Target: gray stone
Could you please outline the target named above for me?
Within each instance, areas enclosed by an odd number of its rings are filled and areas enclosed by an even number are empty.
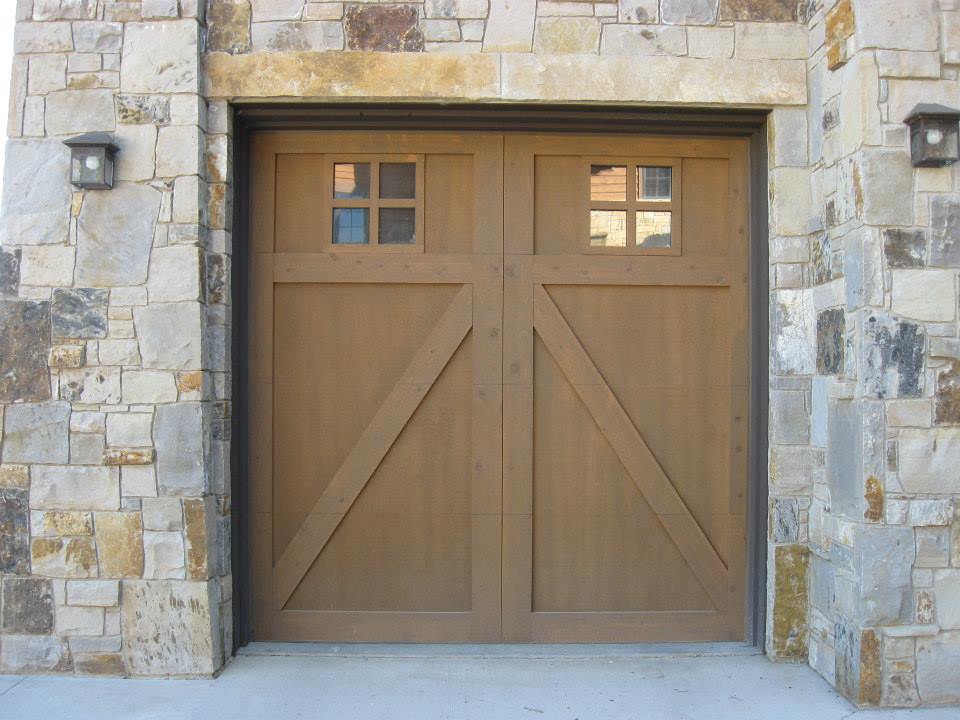
[[[31,471],[30,505],[32,510],[102,510],[106,511],[119,509],[120,504],[119,483],[119,470],[113,467],[67,466],[36,466]]]
[[[843,400],[830,402],[828,411],[830,438],[827,453],[827,474],[831,500],[831,509],[836,513],[852,520],[862,520],[865,502],[864,496],[862,418],[859,404],[854,401]]]
[[[159,406],[156,411],[153,436],[156,453],[157,477],[161,493],[167,495],[201,496],[207,488],[205,434],[203,430],[203,418],[202,405],[198,403],[182,403]]]
[[[20,249],[13,249],[7,252],[0,247],[0,297],[14,297],[17,295],[20,277],[20,265],[22,253]]]
[[[159,95],[121,94],[116,96],[116,110],[118,121],[123,124],[153,124],[162,125],[170,122],[170,96]]]
[[[933,266],[948,267],[960,267],[960,200],[952,196],[938,196],[933,198],[931,205],[931,236],[929,265]]]
[[[862,151],[859,166],[860,187],[854,186],[855,192],[859,189],[861,194],[857,199],[859,214],[865,223],[872,225],[911,225],[913,221],[913,170],[908,153],[904,150],[870,148]]]
[[[25,575],[30,574],[30,540],[28,494],[26,489],[0,488],[0,574]]]
[[[38,578],[8,578],[3,582],[2,627],[4,632],[15,634],[43,635],[51,633],[54,626],[54,597],[52,584],[50,580]]]
[[[97,0],[33,0],[33,19],[40,21],[63,19],[91,19],[96,18]]]
[[[855,547],[863,624],[869,626],[895,624],[904,619],[904,608],[909,606],[909,602],[905,603],[905,597],[909,599],[912,582],[911,572],[915,557],[914,534],[912,528],[872,526],[865,525],[858,528]]]
[[[61,399],[89,404],[110,404],[119,403],[121,398],[121,372],[119,368],[111,368],[100,366],[75,369],[65,369],[61,371],[61,382],[60,393]]]
[[[45,127],[48,134],[57,135],[70,135],[93,131],[112,131],[116,125],[112,89],[92,89],[90,90],[68,90],[50,93],[46,97]]]
[[[772,323],[771,332],[773,343],[773,373],[780,375],[808,375],[814,372],[816,348],[814,312],[810,290],[780,290],[775,293],[772,311]]]
[[[957,473],[957,469],[960,465],[960,428],[945,427],[933,429],[905,429],[899,432],[898,444],[899,478],[905,490],[912,493],[937,494],[950,494],[960,492],[960,478]]]
[[[917,681],[920,697],[924,703],[935,704],[951,704],[960,703],[960,685],[957,681],[957,670],[960,666],[960,631],[942,632],[939,636],[918,639],[916,649]]]
[[[0,670],[8,672],[26,673],[60,671],[69,671],[72,666],[71,659],[64,642],[56,636],[42,635],[5,635],[0,646]]]
[[[661,19],[663,23],[670,24],[705,25],[711,25],[715,23],[717,18],[719,0],[662,0],[661,7]]]
[[[836,570],[832,563],[816,555],[812,555],[810,569],[810,598],[811,606],[829,617],[834,612],[835,596]]]
[[[799,538],[799,505],[796,498],[773,498],[773,512],[771,521],[773,541],[777,543],[797,542]]]
[[[220,643],[214,641],[217,609],[212,583],[159,580],[132,580],[125,583],[122,598],[123,643],[125,660],[131,673],[150,675],[212,674],[223,663]]]
[[[835,308],[819,313],[817,319],[817,373],[821,375],[833,375],[842,373],[844,366],[845,324],[845,315],[843,309]]]
[[[30,245],[63,243],[67,240],[70,215],[71,195],[69,182],[69,150],[58,139],[11,139],[7,141],[3,186],[2,213],[0,217],[0,245]]]
[[[686,33],[683,28],[664,26],[660,26],[653,29],[638,25],[609,25],[604,30],[601,41],[601,53],[612,55],[645,56],[652,55],[678,55],[686,53]]]
[[[847,234],[843,242],[843,270],[846,280],[845,284],[847,309],[851,310],[867,306],[882,306],[884,298],[884,287],[881,245],[874,232],[868,228],[860,228]]]
[[[107,309],[109,290],[89,288],[63,289],[54,289],[51,308],[53,336],[69,338],[106,338],[108,329]]]
[[[123,34],[123,27],[122,23],[102,22],[77,22],[72,24],[75,52],[86,53],[115,53],[120,52]]]
[[[791,445],[806,444],[809,440],[809,414],[806,407],[804,392],[772,390],[770,394],[770,434],[771,442],[775,444]]]
[[[918,527],[916,531],[916,551],[915,568],[940,568],[949,564],[950,554],[950,536],[948,528],[936,528]]]
[[[2,455],[4,463],[67,463],[69,455],[69,420],[71,408],[68,402],[52,402],[19,404],[11,405],[6,408],[3,432],[3,451]]]
[[[50,399],[51,391],[47,359],[50,348],[50,302],[0,301],[0,336],[3,340],[3,351],[0,355],[0,402],[34,402]]]
[[[257,23],[252,26],[252,47],[255,52],[292,52],[342,50],[344,44],[343,25],[336,21],[299,22],[273,22]],[[348,11],[347,22],[357,22],[352,12],[355,8],[359,12],[369,12],[382,9],[376,6],[351,5]],[[382,6],[383,9],[408,6]]]
[[[888,267],[892,269],[917,268],[925,266],[926,256],[926,239],[924,231],[920,230],[885,229],[883,233],[884,253]]]
[[[88,193],[79,216],[76,284],[95,287],[140,285],[146,281],[151,247],[154,239],[154,230],[160,206],[161,194],[153,188],[121,182],[108,193]]]
[[[864,352],[862,380],[865,394],[877,398],[918,397],[923,393],[923,363],[925,338],[923,330],[919,324],[903,321],[898,321],[890,315],[878,313],[867,313],[864,319]]]
[[[134,316],[143,364],[145,368],[176,370],[200,370],[202,363],[202,308],[198,303],[186,302],[182,303],[162,303],[135,308]]]
[[[121,71],[121,90],[125,93],[194,93],[198,91],[198,38],[199,28],[194,19],[164,22],[127,23],[125,27]]]
[[[815,286],[821,285],[833,279],[831,237],[826,233],[820,233],[811,242],[810,264],[811,278],[811,284]]]

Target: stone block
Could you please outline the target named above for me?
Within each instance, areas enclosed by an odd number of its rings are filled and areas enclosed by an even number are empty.
[[[178,532],[161,532],[145,531],[143,538],[145,561],[143,576],[150,579],[182,579],[186,577],[185,562],[185,549],[183,535]]]
[[[175,225],[171,230],[171,242],[181,244],[196,243],[196,225],[201,219],[201,208],[205,209],[201,194],[205,192],[205,185],[201,184],[198,176],[179,176],[175,181],[172,211],[173,222],[183,224],[194,237],[174,239]]]
[[[917,668],[916,673],[917,685],[922,702],[932,704],[953,704],[960,703],[960,688],[957,683],[957,669],[960,665],[960,631],[953,630],[931,637],[918,638],[916,649]]]
[[[421,22],[420,28],[426,43],[447,42],[457,42],[461,40],[459,23],[455,20],[445,19],[426,19]]]
[[[541,53],[596,53],[600,44],[601,25],[595,18],[548,17],[537,20],[534,44],[534,52]]]
[[[8,578],[3,581],[2,627],[3,633],[38,635],[51,634],[54,626],[54,595],[51,580],[36,578]]]
[[[91,89],[87,90],[67,90],[51,93],[46,96],[45,126],[48,134],[55,135],[71,135],[94,131],[112,131],[116,125],[114,110],[113,92],[108,89]]]
[[[21,276],[21,284],[25,286],[64,286],[72,284],[74,260],[76,251],[74,247],[58,245],[26,246],[23,250],[20,270]]]
[[[31,545],[31,556],[33,574],[57,578],[93,578],[97,576],[98,566],[96,551],[93,538],[86,537],[52,538],[33,538]]]
[[[347,7],[343,26],[347,50],[386,52],[415,52],[423,49],[424,38],[418,24],[418,12],[416,6],[392,5],[370,5],[358,4]],[[257,47],[256,35],[253,47]],[[297,49],[312,49],[307,47]]]
[[[960,630],[960,570],[954,569],[940,569],[934,571],[934,591],[936,595],[936,612],[938,625],[944,630]]]
[[[68,52],[73,50],[73,39],[71,31],[71,22],[46,22],[42,23],[30,22],[17,22],[14,34],[14,53],[35,53]]]
[[[779,290],[774,293],[772,313],[772,324],[771,333],[773,340],[772,364],[774,373],[780,375],[805,375],[814,373],[816,358],[815,322],[810,290]]]
[[[836,568],[830,562],[814,554],[811,554],[809,571],[810,601],[812,607],[830,618],[834,611],[835,595]]]
[[[435,17],[461,19],[473,18],[482,19],[486,18],[489,11],[488,0],[425,0],[425,15],[429,18]]]
[[[56,631],[61,637],[74,635],[83,636],[96,636],[102,634],[104,623],[104,609],[96,607],[61,606],[57,609],[56,618]]]
[[[96,434],[75,433],[70,436],[70,462],[74,465],[97,465],[101,464],[104,448],[104,435]]]
[[[926,263],[926,233],[920,230],[883,229],[884,254],[887,266],[892,269],[906,269],[923,267]]]
[[[97,512],[94,517],[97,547],[102,577],[115,578],[127,578],[142,577],[144,570],[144,551],[142,539],[143,530],[140,512]]]
[[[212,495],[201,498],[186,498],[183,502],[183,510],[185,530],[186,567],[186,577],[191,580],[206,580],[215,574],[215,566],[209,561],[216,558],[217,542],[217,517],[216,500]]]
[[[887,421],[888,427],[930,427],[932,423],[931,414],[931,405],[928,399],[910,399],[891,401],[886,404]]]
[[[200,299],[200,280],[201,262],[200,249],[190,246],[172,246],[153,249],[147,286],[150,302],[172,302]]]
[[[141,404],[173,402],[177,400],[177,389],[174,377],[171,373],[155,371],[147,371],[125,370],[122,375],[122,399],[124,403]]]
[[[40,95],[55,91],[64,89],[66,85],[66,74],[67,56],[60,54],[34,55],[29,62],[29,74],[28,87],[31,94]]]
[[[86,347],[82,344],[64,344],[51,347],[48,357],[48,363],[51,368],[64,369],[76,369],[84,366],[86,361]]]
[[[105,338],[107,333],[107,315],[108,291],[94,288],[76,288],[74,289],[54,289],[51,308],[52,330],[54,337],[79,338]]]
[[[141,125],[126,124],[118,126],[114,136],[114,142],[119,146],[120,150],[117,156],[115,173],[117,181],[142,181],[154,178],[155,172],[157,128],[151,125]]]
[[[111,413],[107,418],[107,443],[112,446],[149,446],[152,442],[151,432],[152,428],[152,413]]]
[[[76,22],[72,24],[75,51],[82,53],[118,53],[121,48],[123,33],[123,24],[114,22]]]
[[[212,0],[208,3],[207,12],[207,24],[208,28],[207,43],[207,52],[225,52],[233,54],[249,52],[251,48],[250,26],[252,13],[250,4],[248,0]]]
[[[925,336],[920,325],[905,321],[900,321],[889,315],[878,313],[867,313],[863,318],[864,346],[870,350],[864,353],[861,377],[864,393],[870,397],[885,398],[921,396],[923,388],[923,369]],[[895,272],[912,272],[904,270]]]
[[[119,510],[119,474],[116,468],[77,466],[35,466],[31,473],[30,504],[32,509],[73,510]]]
[[[774,587],[772,617],[773,622],[771,644],[774,657],[783,658],[806,659],[808,651],[808,587],[809,549],[801,545],[783,545],[774,547]]]
[[[482,49],[484,53],[529,53],[532,47],[537,4],[536,0],[490,0],[490,7]]]
[[[119,403],[121,398],[121,376],[119,368],[111,368],[101,366],[61,371],[61,385],[60,389],[61,399],[90,404],[112,404]]]
[[[949,531],[945,528],[927,528],[921,527],[916,529],[916,549],[915,568],[943,568],[949,563],[950,550],[949,545]]]
[[[953,196],[935,196],[931,203],[931,235],[929,264],[933,266],[946,267],[960,267],[960,200]]]
[[[712,25],[717,21],[718,5],[717,0],[664,0],[661,4],[661,22],[668,24],[691,25]]]
[[[0,248],[0,298],[8,297],[13,298],[17,296],[20,279],[20,267],[22,252],[19,248],[7,250]]]
[[[905,599],[912,587],[911,570],[915,557],[914,531],[910,528],[871,526],[866,525],[858,527],[855,546],[857,577],[861,602],[862,622],[866,625],[888,625],[898,623],[902,618]]]
[[[960,464],[960,428],[940,428],[929,430],[916,430],[910,429],[901,431],[898,442],[899,476],[904,489],[909,492],[920,493],[947,494],[960,492],[960,480],[957,476],[956,469]]]
[[[170,122],[170,97],[163,95],[119,94],[116,98],[116,114],[119,122],[129,124],[152,124],[161,125]]]
[[[866,148],[860,155],[858,167],[859,188],[855,181],[854,190],[860,192],[855,199],[858,210],[858,216],[866,223],[872,225],[913,225],[913,171],[908,153],[904,150],[898,149]]]
[[[41,537],[70,536],[88,536],[94,534],[91,513],[75,511],[31,511],[31,532],[34,536]]]
[[[29,489],[29,472],[27,466],[7,464],[8,465],[0,465],[0,489],[9,489],[14,490]]]
[[[768,23],[736,23],[735,57],[750,60],[786,59],[806,59],[808,52],[807,31],[803,26],[793,23],[772,24]]]
[[[734,29],[722,27],[717,28],[699,27],[692,26],[687,29],[688,55],[693,58],[732,58],[734,50]]]
[[[54,636],[30,635],[5,635],[0,646],[0,670],[7,672],[28,673],[69,671],[72,667],[70,656],[66,646],[60,638]]]
[[[222,664],[222,650],[218,642],[214,642],[214,629],[217,625],[217,605],[213,596],[213,586],[205,582],[181,582],[165,580],[146,580],[126,582],[122,600],[124,655],[129,671],[133,674],[154,675],[179,675],[212,674]],[[170,637],[177,637],[176,644],[169,641]]]
[[[775,446],[770,449],[769,470],[771,485],[774,492],[783,495],[804,495],[809,493],[813,483],[818,478],[822,479],[823,471],[823,465],[822,454],[808,447],[779,447]]]
[[[105,413],[74,410],[71,415],[70,426],[71,432],[105,433]]]
[[[0,216],[0,245],[31,245],[64,243],[67,239],[71,200],[70,185],[65,180],[69,175],[69,150],[57,139],[10,139],[7,143],[4,170],[2,212]]]
[[[829,403],[828,416],[830,435],[827,458],[827,474],[833,511],[849,519],[861,520],[866,506],[863,460],[863,424],[860,404],[854,401],[834,401]]]
[[[937,371],[936,376],[935,403],[935,420],[937,424],[960,425],[960,360],[951,360]]]
[[[833,308],[819,313],[817,317],[817,374],[822,375],[834,375],[842,373],[844,368],[845,330],[845,315],[843,309]]]
[[[768,126],[770,134],[769,141],[773,148],[773,156],[772,161],[775,166],[803,166],[807,164],[807,120],[806,113],[803,109],[795,108],[778,108],[773,110],[772,121]],[[716,31],[716,29],[702,29],[702,32]]]
[[[67,463],[69,455],[69,426],[70,404],[61,402],[30,403],[7,406],[3,431],[3,462],[8,463]]]
[[[807,235],[822,228],[822,221],[814,210],[809,170],[805,168],[781,167],[771,172],[770,181],[772,188],[771,221],[776,233],[782,235]]]
[[[146,530],[165,532],[179,531],[184,527],[183,510],[180,498],[164,498],[145,498],[142,503],[143,522]]]
[[[659,22],[659,0],[621,0],[618,4],[618,13],[619,21],[623,23],[630,23],[651,24]]]
[[[199,27],[194,19],[160,22],[129,23],[125,26],[121,70],[121,90],[125,93],[194,93],[198,91],[198,47]]]
[[[128,183],[120,183],[108,193],[91,193],[87,195],[78,220],[78,244],[76,282],[83,286],[100,287],[137,285],[146,281],[150,252],[154,237],[154,229],[160,205],[160,193],[152,188]]]
[[[794,0],[720,0],[720,20],[725,21],[732,21],[736,20],[770,22],[791,22],[797,20],[799,3]]]
[[[685,29],[678,27],[661,26],[653,29],[644,26],[630,25],[607,25],[604,29],[600,46],[601,53],[608,55],[646,56],[651,55],[685,55],[687,50]]]
[[[936,52],[915,52],[884,50],[877,50],[876,56],[880,77],[939,79],[941,75],[940,58]]]
[[[100,364],[107,365],[136,366],[140,364],[139,346],[136,340],[130,339],[118,339],[116,340],[103,340],[99,343],[98,352]]]
[[[142,9],[141,11],[143,19],[165,19],[170,18],[177,19],[179,12],[179,4],[177,0],[142,0]]]
[[[144,368],[157,368],[175,370],[193,370],[202,368],[202,308],[197,302],[156,304],[134,309],[134,316]]]
[[[129,465],[121,467],[121,496],[126,497],[155,497],[157,493],[157,488],[154,465]]]
[[[937,8],[934,0],[917,0],[908,4],[893,0],[853,0],[855,23],[855,36],[858,48],[882,48],[900,50],[937,50],[939,33]]]
[[[206,451],[203,428],[202,407],[199,403],[182,403],[174,405],[165,405],[157,407],[154,428],[154,442],[157,453],[157,475],[160,491],[166,495],[200,496],[206,491]]]
[[[30,527],[28,509],[28,490],[4,486],[0,482],[0,573],[10,575],[27,575],[30,571]],[[12,578],[8,578],[6,582],[11,582]]]
[[[110,466],[136,466],[151,465],[155,459],[155,452],[153,448],[138,448],[134,447],[114,448],[112,447],[105,450],[103,454],[103,464]]]
[[[911,319],[932,322],[951,322],[956,318],[955,273],[947,270],[904,269],[892,271],[892,308],[893,312]]]
[[[50,398],[51,390],[47,358],[50,347],[50,302],[10,301],[0,301],[0,335],[3,339],[4,352],[0,354],[0,401],[5,403],[42,401]]]
[[[771,535],[774,543],[794,543],[799,541],[799,504],[796,498],[774,498],[772,502],[771,527]]]
[[[260,22],[274,20],[294,20],[300,18],[303,10],[304,0],[248,0],[252,8],[252,18],[254,22]]]
[[[809,413],[807,409],[803,392],[774,390],[770,392],[770,439],[773,444],[790,445],[805,444],[809,442]]]

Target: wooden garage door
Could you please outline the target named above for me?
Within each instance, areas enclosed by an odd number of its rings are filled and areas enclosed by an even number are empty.
[[[745,498],[747,446],[746,145],[741,141],[461,134],[264,134],[253,139],[250,373],[254,638],[263,640],[619,642],[744,638]]]

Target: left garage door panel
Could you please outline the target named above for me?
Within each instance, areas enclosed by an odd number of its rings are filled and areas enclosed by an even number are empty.
[[[251,467],[255,638],[276,640],[476,641],[499,639],[501,503],[502,142],[501,137],[371,134],[261,135],[252,142],[252,271],[250,289]]]

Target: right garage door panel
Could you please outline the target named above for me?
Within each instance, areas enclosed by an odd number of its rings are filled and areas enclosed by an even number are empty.
[[[746,147],[739,141],[511,137],[506,142],[504,402],[504,640],[603,642],[742,639],[744,635],[745,495],[748,380],[746,322]]]

